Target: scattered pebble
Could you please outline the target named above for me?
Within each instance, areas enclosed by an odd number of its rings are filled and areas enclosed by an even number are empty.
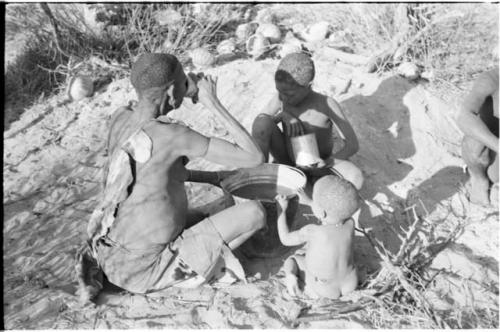
[[[200,47],[193,50],[188,54],[190,55],[193,65],[199,69],[203,69],[207,68],[211,66],[215,63],[215,56],[209,51],[205,48]]]
[[[239,42],[245,42],[248,38],[254,34],[257,27],[257,25],[256,24],[248,23],[244,23],[246,24],[241,24],[237,27],[235,32],[236,40]]]
[[[254,59],[258,58],[264,54],[269,48],[270,47],[270,43],[268,39],[261,35],[256,33],[248,39],[246,43],[246,47],[247,53],[251,55]]]
[[[401,76],[405,77],[409,80],[416,80],[420,75],[420,70],[416,64],[409,62],[404,62],[397,67],[397,73]]]
[[[223,54],[229,54],[234,52],[236,48],[236,46],[234,38],[230,38],[219,43],[218,47],[217,45],[217,50],[218,54],[222,55]]]
[[[89,97],[93,94],[94,90],[94,85],[93,81],[91,77],[87,75],[79,75],[72,78],[69,85],[68,96],[74,101],[78,101],[84,98]]]
[[[328,33],[330,28],[330,24],[328,22],[324,21],[320,21],[310,26],[306,30],[301,33],[302,37],[307,41],[312,43],[321,41],[325,39]]]
[[[266,24],[262,24],[257,28],[256,33],[260,33],[263,37],[267,38],[271,43],[276,43],[280,41],[281,37],[281,32],[279,28],[275,24],[269,23],[264,23]]]
[[[155,14],[155,19],[158,23],[160,26],[171,25],[175,25],[182,21],[182,15],[176,11],[172,9],[165,9],[167,10],[157,11]]]

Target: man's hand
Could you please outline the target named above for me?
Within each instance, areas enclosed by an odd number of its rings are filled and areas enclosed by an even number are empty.
[[[206,76],[202,75],[197,83],[198,91],[198,100],[205,106],[211,108],[213,107],[214,103],[218,102],[217,91],[217,78],[213,78],[212,76],[208,75]]]
[[[193,103],[196,104],[198,101],[198,82],[204,75],[202,72],[197,74],[193,73],[194,72],[189,72],[187,75],[188,88],[186,92],[186,97],[191,98]]]
[[[305,129],[303,123],[297,118],[290,114],[286,112],[282,112],[281,117],[285,133],[288,137],[292,137],[304,135],[305,133]]]

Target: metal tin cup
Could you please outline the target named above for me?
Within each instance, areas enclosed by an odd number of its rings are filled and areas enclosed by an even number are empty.
[[[312,133],[299,136],[291,137],[291,143],[296,166],[301,166],[305,167],[310,166],[317,163],[320,159],[319,151],[316,139],[315,133]]]

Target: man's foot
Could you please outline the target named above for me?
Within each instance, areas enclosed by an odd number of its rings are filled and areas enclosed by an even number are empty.
[[[300,293],[299,285],[298,284],[298,280],[296,276],[291,274],[287,274],[285,277],[285,285],[289,294],[292,296],[298,296]]]
[[[489,185],[489,181],[486,179],[482,180],[469,181],[466,186],[469,196],[469,201],[474,204],[485,206],[489,205],[490,201],[488,193]]]

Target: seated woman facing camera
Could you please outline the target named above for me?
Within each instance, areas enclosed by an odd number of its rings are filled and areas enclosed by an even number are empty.
[[[274,98],[265,114],[260,114],[253,123],[252,134],[262,150],[267,161],[270,152],[276,162],[289,165],[296,165],[301,168],[314,178],[329,174],[339,175],[350,181],[357,189],[361,188],[363,181],[362,172],[352,163],[346,160],[358,151],[358,140],[352,127],[338,103],[333,99],[312,90],[311,85],[315,75],[315,68],[312,60],[306,53],[293,53],[284,57],[279,64],[275,76],[275,82],[278,92],[278,96]],[[313,145],[317,145],[318,156],[311,162],[312,166],[302,164],[294,153],[294,140],[305,139],[305,134],[313,134]],[[335,124],[345,138],[344,148],[332,155],[333,145],[332,127]],[[283,131],[277,126],[281,122]]]
[[[157,118],[180,106],[188,90],[193,90],[193,81],[186,76],[181,65],[175,56],[167,54],[143,54],[132,67],[131,81],[138,95],[138,103],[132,107],[119,109],[112,120],[109,135],[109,161],[103,199],[92,215],[88,227],[89,245],[80,252],[78,265],[82,298],[93,299],[102,287],[103,274],[112,283],[133,293],[147,293],[157,291],[180,283],[189,279],[197,279],[196,285],[208,278],[219,259],[235,259],[230,250],[236,248],[265,225],[265,211],[260,202],[251,201],[234,206],[202,220],[190,218],[184,182],[193,180],[185,166],[188,158],[201,157],[210,161],[234,167],[255,167],[264,161],[262,152],[251,136],[226,110],[216,95],[216,82],[210,77],[201,77],[198,82],[198,97],[200,102],[216,114],[235,139],[236,144],[217,138],[206,137],[182,124]]]

